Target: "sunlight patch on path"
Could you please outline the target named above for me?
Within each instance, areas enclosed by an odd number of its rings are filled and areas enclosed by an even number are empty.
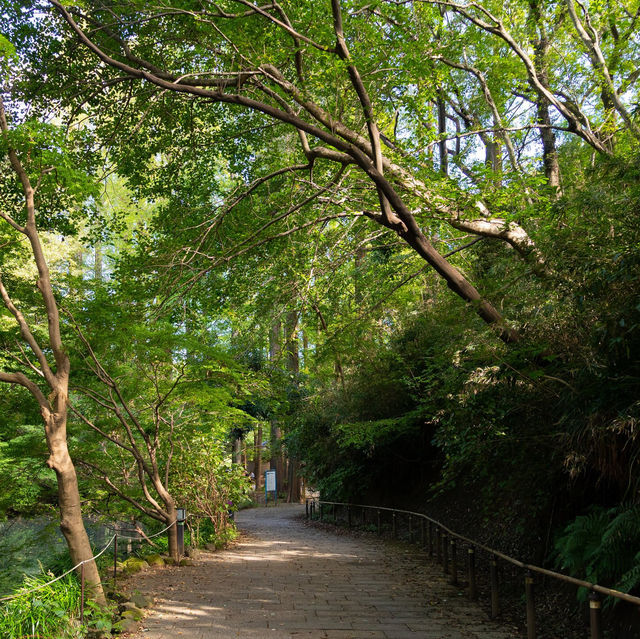
[[[463,594],[447,583],[440,569],[417,550],[369,539],[334,534],[303,522],[304,508],[295,504],[276,507],[251,509],[238,514],[237,521],[243,535],[239,543],[229,550],[203,554],[193,567],[168,567],[151,570],[136,577],[136,587],[143,592],[155,594],[158,602],[135,639],[223,639],[236,638],[395,639],[512,639],[520,635],[514,630],[491,622],[477,605],[467,601]]]

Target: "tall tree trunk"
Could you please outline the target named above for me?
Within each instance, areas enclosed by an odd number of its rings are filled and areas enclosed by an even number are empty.
[[[556,137],[551,125],[551,119],[549,111],[549,101],[543,96],[540,95],[536,103],[537,111],[537,120],[540,125],[540,134],[543,150],[543,162],[544,170],[548,185],[552,188],[554,199],[556,199],[562,195],[559,160],[556,145]]]
[[[283,454],[281,447],[282,431],[278,424],[277,420],[271,420],[271,426],[270,445],[271,449],[270,468],[276,471],[276,482],[277,490],[279,490],[285,485],[284,462]]]
[[[438,132],[440,137],[439,146],[439,153],[440,171],[445,174],[448,174],[448,147],[446,139],[444,139],[446,136],[446,105],[443,92],[440,88],[438,91],[437,105],[438,121]]]
[[[165,521],[166,526],[168,526],[177,520],[177,511],[176,504],[174,499],[160,478],[159,474],[156,473],[152,480],[155,490],[163,503],[166,514]],[[179,553],[177,537],[177,524],[173,524],[167,531],[168,539],[168,550],[170,557],[177,561],[179,558]]]
[[[550,104],[548,98],[539,90],[536,101],[537,121],[540,126],[539,131],[543,149],[543,163],[545,175],[555,198],[561,197],[561,179],[559,161],[556,145],[556,135],[551,127]],[[531,39],[534,50],[534,66],[541,84],[545,89],[549,89],[548,70],[548,57],[550,44],[542,14],[543,8],[539,0],[530,0],[530,5],[534,34]]]
[[[493,182],[496,188],[500,188],[502,184],[502,180],[501,176],[502,172],[502,144],[499,138],[496,135],[492,140],[490,136],[486,136],[485,145],[485,164],[494,174],[494,178]]]
[[[493,153],[491,169],[494,174],[493,184],[496,189],[500,189],[502,185],[503,157],[503,150],[502,141],[498,138],[500,137],[495,135],[493,143]]]
[[[302,496],[302,482],[299,474],[300,466],[298,460],[291,460],[289,464],[288,475],[288,484],[287,503],[300,503]]]
[[[168,541],[168,552],[170,557],[177,561],[179,558],[179,553],[177,533],[177,524],[173,524],[167,531]],[[168,526],[177,519],[177,510],[172,500],[170,503],[165,503],[167,513],[167,517],[165,521],[165,525]]]
[[[242,438],[236,437],[233,442],[233,463],[238,464],[236,465],[241,465],[242,461],[241,452],[242,442]]]
[[[297,311],[293,310],[287,314],[286,321],[285,332],[286,342],[285,346],[287,361],[287,370],[297,375],[299,372],[299,347],[297,331],[298,323],[298,315]]]
[[[82,248],[73,253],[73,260],[77,268],[81,271],[83,271],[83,262],[84,256]],[[73,272],[73,264],[70,260],[69,267],[69,274],[71,275]]]
[[[86,561],[94,554],[83,522],[80,496],[76,471],[68,451],[66,432],[67,412],[66,399],[60,403],[56,412],[45,416],[45,428],[47,443],[50,454],[47,464],[56,473],[58,492],[58,502],[60,517],[60,527],[67,544],[73,566],[85,560],[84,570],[85,581],[89,588],[92,598],[102,605],[106,605],[106,601],[95,561]]]
[[[282,431],[276,419],[272,419],[270,423],[270,447],[271,451],[270,464],[270,468],[276,471],[276,484],[277,490],[280,490],[284,484],[284,463],[281,445]],[[269,336],[269,354],[270,360],[274,366],[279,361],[282,351],[282,328],[280,319],[274,319],[271,325]]]
[[[285,331],[286,341],[287,368],[294,376],[296,385],[299,372],[299,352],[298,327],[298,315],[297,311],[293,310],[287,314]],[[287,486],[287,500],[290,504],[293,501],[299,501],[300,497],[300,490],[299,463],[294,459],[288,457]]]
[[[254,469],[256,481],[256,490],[260,490],[260,483],[262,472],[262,449],[263,429],[262,424],[259,424],[255,433],[254,448]]]
[[[281,351],[281,323],[279,319],[275,319],[271,325],[269,335],[269,358],[272,363],[275,363],[279,358]]]
[[[94,247],[94,279],[98,282],[103,282],[103,261],[102,246],[100,243],[96,243]]]
[[[425,127],[427,130],[427,135],[430,137],[433,133],[435,127],[435,123],[436,117],[434,111],[438,109],[431,103],[429,103],[426,108],[425,121]],[[433,145],[429,145],[427,151],[427,157],[429,166],[434,166],[434,149]]]
[[[82,517],[81,504],[76,471],[68,451],[67,438],[68,394],[70,363],[62,338],[58,305],[53,290],[48,264],[42,247],[36,222],[35,192],[29,176],[22,163],[17,151],[12,146],[3,100],[0,95],[0,131],[7,158],[22,188],[26,221],[23,227],[5,213],[3,217],[8,224],[28,239],[38,275],[37,286],[47,314],[47,340],[42,348],[24,315],[13,302],[0,276],[0,295],[5,306],[19,327],[22,338],[28,345],[35,357],[39,368],[34,365],[52,392],[48,397],[38,385],[22,373],[7,373],[0,371],[0,381],[23,386],[30,392],[39,405],[44,424],[45,437],[50,455],[46,464],[56,472],[61,529],[67,543],[73,565],[84,562],[85,579],[92,597],[102,606],[106,602],[99,575]],[[55,361],[55,374],[49,362],[51,355]]]

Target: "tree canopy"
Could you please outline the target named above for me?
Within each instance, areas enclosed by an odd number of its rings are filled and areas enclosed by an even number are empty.
[[[223,528],[224,500],[241,489],[234,462],[280,465],[288,458],[290,487],[299,473],[334,498],[393,499],[403,484],[430,488],[432,494],[468,487],[481,495],[479,508],[494,495],[516,496],[525,542],[548,554],[543,529],[560,529],[594,503],[603,508],[637,500],[639,242],[638,1],[519,0],[515,2],[426,0],[290,2],[95,1],[21,0],[0,3],[0,47],[4,117],[0,182],[0,270],[5,308],[0,316],[2,380],[13,384],[0,409],[14,414],[0,437],[0,476],[14,476],[12,461],[44,453],[35,441],[38,407],[27,405],[25,387],[45,405],[64,368],[69,390],[56,412],[69,411],[70,448],[96,509],[115,495],[123,507],[168,524],[175,518],[176,498],[185,499]],[[11,494],[26,511],[39,500],[53,500],[51,478],[45,471]],[[51,271],[50,290],[34,291],[35,271],[43,282],[43,263]],[[208,511],[204,494],[221,507]]]

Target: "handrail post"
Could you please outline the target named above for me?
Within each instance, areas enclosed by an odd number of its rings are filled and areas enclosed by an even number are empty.
[[[457,577],[457,551],[455,538],[452,537],[450,540],[451,552],[451,581],[452,585],[456,586],[458,582]]]
[[[473,547],[468,547],[468,572],[469,590],[468,595],[471,600],[476,600],[478,595],[477,594],[476,565],[475,567],[475,551]]]
[[[441,534],[442,558],[443,571],[445,575],[449,573],[449,566],[448,535],[443,531]]]
[[[490,591],[491,620],[501,615],[500,596],[500,581],[504,587],[511,586],[520,570],[524,569],[524,575],[527,639],[537,639],[537,628],[534,572],[589,589],[589,609],[590,639],[603,639],[602,604],[603,594],[638,605],[640,598],[592,584],[549,570],[526,564],[451,531],[440,523],[423,514],[374,506],[356,505],[344,503],[323,502],[315,498],[305,499],[305,516],[313,521],[318,507],[320,522],[326,516],[337,524],[339,508],[346,509],[347,524],[350,529],[358,521],[356,509],[360,509],[360,522],[363,526],[375,524],[378,536],[383,536],[383,511],[391,513],[391,529],[393,539],[398,540],[400,534],[398,516],[407,516],[409,543],[419,543],[423,551],[427,550],[430,557],[435,553],[437,562],[441,564],[444,574],[450,576],[450,583],[455,586],[466,587],[469,600],[478,600],[478,562],[488,554]],[[82,561],[78,566],[80,570],[81,587],[80,598],[80,620],[84,620],[86,589],[85,565]],[[118,566],[118,530],[124,530],[116,526],[112,540],[114,544],[113,557],[113,580],[116,585]],[[178,509],[178,518],[171,525],[177,525],[180,546],[181,529],[186,518],[184,509]],[[464,583],[464,553],[465,547],[467,558],[467,583]],[[110,542],[99,552],[100,556],[108,550]],[[504,560],[499,574],[498,559]],[[463,574],[463,583],[459,581],[461,570]],[[483,555],[478,557],[477,551],[482,549]],[[327,513],[327,506],[331,506],[331,513]],[[416,517],[420,519],[418,532]],[[368,509],[372,511],[371,517],[367,515]]]
[[[527,639],[536,639],[536,634],[535,603],[534,596],[534,580],[531,572],[527,570],[525,577],[526,609],[527,615]]]
[[[498,584],[497,561],[496,555],[492,555],[490,559],[490,574],[491,596],[491,618],[493,619],[500,615],[500,610]]]
[[[84,624],[84,616],[85,594],[85,565],[83,561],[81,564],[81,590],[80,613],[80,622]]]
[[[601,612],[602,614],[601,605],[601,596],[596,592],[592,591],[589,595],[590,621],[590,639],[602,639],[603,635],[602,633]]]

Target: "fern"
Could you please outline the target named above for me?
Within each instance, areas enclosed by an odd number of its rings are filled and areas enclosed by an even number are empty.
[[[595,508],[591,513],[577,517],[565,530],[562,536],[556,541],[557,565],[563,570],[567,570],[573,575],[601,585],[612,586],[624,592],[628,592],[640,586],[640,505],[624,504],[612,509]],[[579,599],[584,599],[587,592],[582,589],[578,594]]]
[[[640,585],[640,552],[635,557],[635,565],[623,575],[616,584],[615,588],[623,592],[628,592]]]
[[[640,507],[636,505],[622,505],[616,515],[612,520],[603,535],[602,542],[602,548],[599,558],[600,563],[607,580],[615,583],[625,574],[632,570],[634,566],[638,564],[638,552],[640,548]]]
[[[577,517],[565,530],[564,535],[557,540],[555,544],[558,558],[559,567],[563,570],[567,570],[574,575],[580,574],[592,580],[597,558],[601,551],[602,539],[610,520],[610,512],[603,509],[594,509],[590,514]]]

